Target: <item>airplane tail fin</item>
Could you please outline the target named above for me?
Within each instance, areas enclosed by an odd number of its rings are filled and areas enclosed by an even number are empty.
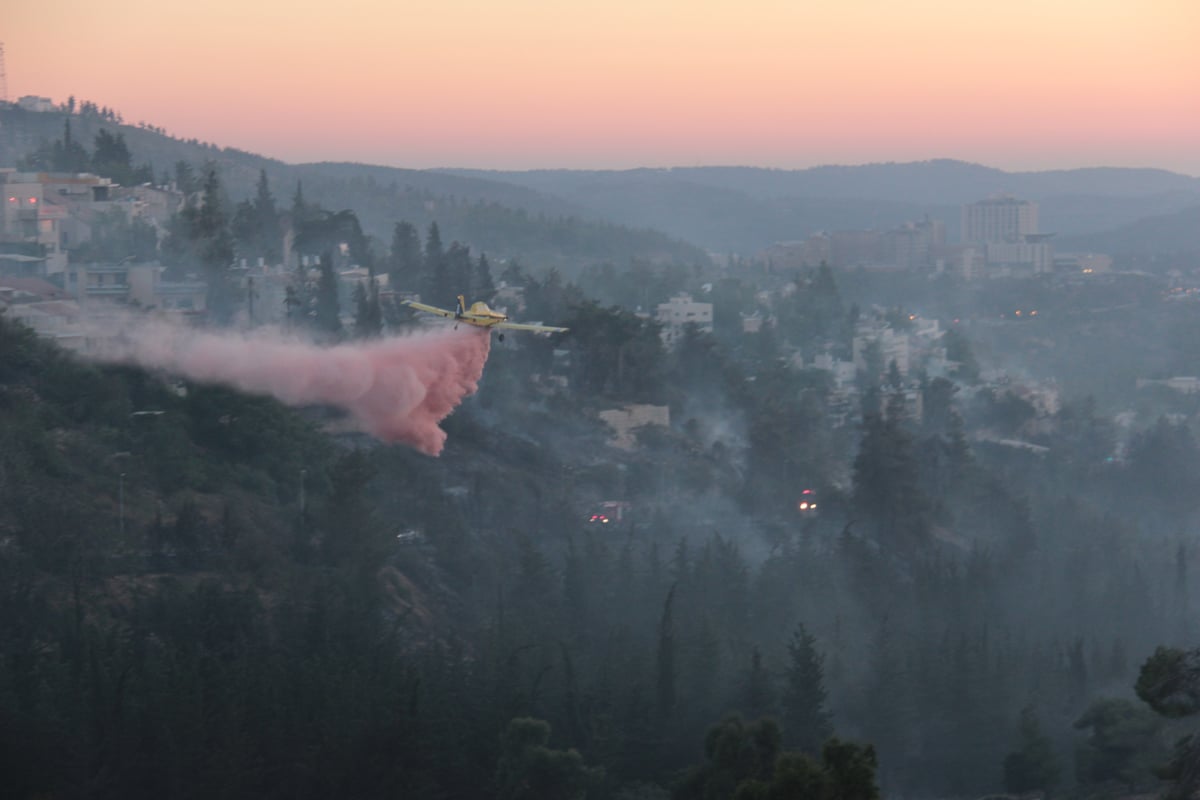
[[[457,295],[456,315],[461,316],[465,311],[465,299],[463,295]]]

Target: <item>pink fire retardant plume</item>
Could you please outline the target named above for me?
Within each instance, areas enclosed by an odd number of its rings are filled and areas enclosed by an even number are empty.
[[[404,443],[434,457],[442,451],[447,435],[438,425],[465,397],[475,392],[489,353],[490,335],[477,329],[428,332],[370,342],[324,347],[266,335],[245,336],[189,330],[160,325],[127,327],[121,335],[100,349],[99,358],[166,370],[197,381],[225,384],[249,393],[268,394],[290,405],[325,404],[346,409],[359,429],[384,441]]]

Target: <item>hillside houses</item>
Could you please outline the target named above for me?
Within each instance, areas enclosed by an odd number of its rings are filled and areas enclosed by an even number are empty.
[[[183,195],[167,188],[150,186],[122,187],[109,179],[86,173],[26,172],[3,167],[0,171],[0,195],[3,199],[3,211],[0,217],[0,249],[11,253],[21,246],[40,248],[42,260],[30,271],[45,277],[65,272],[69,262],[68,251],[92,240],[94,229],[105,215],[117,214],[127,223],[137,219],[151,226],[161,235],[171,217],[183,203]]]

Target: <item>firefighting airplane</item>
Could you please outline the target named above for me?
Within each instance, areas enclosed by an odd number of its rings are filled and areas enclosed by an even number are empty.
[[[406,305],[414,309],[448,318],[474,326],[488,329],[519,330],[547,333],[567,332],[568,328],[533,324],[509,323],[507,315],[490,309],[486,303],[477,300],[468,309],[463,295],[458,295],[456,309],[452,311],[410,300],[401,301]],[[503,340],[504,334],[500,333],[498,339]]]

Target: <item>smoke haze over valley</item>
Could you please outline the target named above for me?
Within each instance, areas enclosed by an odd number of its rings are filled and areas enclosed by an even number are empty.
[[[229,332],[197,332],[166,324],[146,324],[134,318],[123,320],[118,330],[103,330],[94,356],[103,361],[132,364],[201,382],[223,384],[245,392],[269,395],[292,406],[325,404],[349,412],[355,427],[384,441],[404,443],[434,457],[441,452],[446,435],[437,424],[476,389],[489,351],[489,337],[479,330],[428,332],[382,340],[368,345],[321,347],[265,331],[243,336]]]
[[[0,420],[0,780],[4,797],[451,798],[510,800],[913,800],[1194,798],[1200,788],[1200,110],[1200,16],[1193,2],[949,4],[573,4],[451,2],[423,8],[366,1],[328,10],[274,3],[196,7],[67,1],[14,6],[0,35]],[[414,312],[412,301],[453,310],[458,297],[563,333],[499,332]]]

